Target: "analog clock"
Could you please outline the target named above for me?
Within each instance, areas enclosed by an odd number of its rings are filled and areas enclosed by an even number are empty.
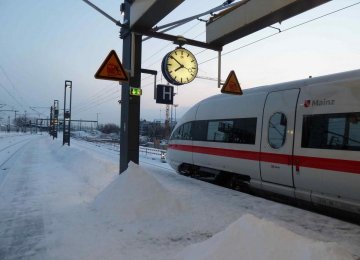
[[[195,57],[189,50],[179,47],[174,50],[170,52],[163,58],[162,65],[162,71],[163,75],[168,82],[175,85],[180,85],[189,83],[194,80],[197,74],[198,70],[198,65]]]

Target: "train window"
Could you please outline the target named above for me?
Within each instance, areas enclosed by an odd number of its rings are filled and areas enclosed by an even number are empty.
[[[200,141],[204,141],[206,140],[206,136],[208,124],[208,121],[204,120],[199,120],[201,121],[194,121],[192,122],[191,131],[191,135],[193,139],[193,140]]]
[[[277,112],[270,117],[268,128],[268,141],[270,145],[272,148],[277,149],[281,148],[284,144],[286,139],[287,121],[285,114],[278,112]]]
[[[360,113],[340,113],[338,114],[305,115],[303,119],[302,147],[307,148],[329,149],[342,150],[349,150],[360,151]]]
[[[170,140],[183,140],[206,141],[249,144],[255,144],[256,130],[257,118],[245,118],[241,119],[221,120],[210,120],[212,121],[204,120],[194,121],[183,124],[176,128],[171,135]]]
[[[229,133],[231,130],[233,125],[233,121],[229,121],[210,121],[208,124],[207,140],[210,141],[227,142],[228,140]]]
[[[231,136],[229,137],[230,141],[231,142],[235,143],[250,144],[255,144],[256,130],[257,118],[244,118],[240,119],[235,119],[234,122],[234,126],[232,130]]]
[[[181,138],[181,134],[183,126],[182,125],[178,127],[177,127],[173,132],[170,138],[170,140],[180,140]]]
[[[244,119],[220,120],[216,120],[208,121],[207,128],[206,140],[209,141],[221,142],[234,143],[251,144],[255,144],[256,128],[257,118],[242,118]],[[203,129],[206,129],[204,126]]]
[[[187,122],[189,123],[186,123],[183,125],[182,138],[180,139],[185,140],[189,140],[193,139],[191,137],[191,122]]]
[[[182,125],[175,129],[170,138],[170,140],[191,140],[191,122],[189,122]]]

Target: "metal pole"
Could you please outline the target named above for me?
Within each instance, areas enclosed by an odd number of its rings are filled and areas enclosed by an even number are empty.
[[[51,106],[50,109],[50,121],[49,134],[52,135],[53,135],[53,126],[52,128],[53,122],[53,106]]]
[[[70,147],[70,137],[71,117],[71,113],[72,93],[72,81],[68,80],[65,81],[64,92],[64,110],[63,131],[63,146],[66,142]],[[70,99],[69,110],[66,109],[66,104],[67,88],[69,91]]]
[[[128,83],[123,83],[122,88],[121,116],[120,147],[120,174],[126,170],[130,161],[139,164],[139,133],[140,111],[140,96],[129,96],[130,85],[132,86],[141,87],[141,53],[142,39],[141,35],[137,35],[131,34],[129,30],[123,27],[122,26],[121,33],[123,40],[123,64],[126,71],[131,71],[133,67],[133,72]],[[124,19],[129,22],[130,20],[130,12],[132,0],[125,0],[124,3],[125,8]],[[131,110],[131,117],[129,115]]]
[[[118,26],[122,26],[122,24],[118,21],[105,12],[89,1],[87,0],[83,0],[84,2],[93,8],[97,11],[99,12],[114,23]]]
[[[176,109],[178,106],[178,104],[176,104],[174,105],[175,109],[175,123],[177,123]]]
[[[65,117],[66,113],[66,91],[67,83],[65,80],[64,93],[64,105],[63,114],[64,112],[63,117],[63,145],[65,144],[66,140],[66,118],[65,120],[66,116]]]
[[[26,134],[26,125],[27,121],[26,114],[26,109],[24,112],[25,122],[24,127],[24,131]]]
[[[220,88],[221,82],[221,51],[218,51],[218,88]]]
[[[170,133],[172,131],[173,127],[173,104],[171,104],[171,109],[170,124]]]
[[[71,84],[69,88],[70,88],[70,99],[69,114],[70,112],[69,121],[69,130],[68,128],[69,133],[68,146],[70,146],[70,142],[71,126],[71,122],[72,106],[72,82],[71,80]]]

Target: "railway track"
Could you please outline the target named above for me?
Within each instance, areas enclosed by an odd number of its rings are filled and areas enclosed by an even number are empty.
[[[3,166],[3,165],[16,155],[20,150],[23,146],[23,145],[17,148],[15,147],[18,146],[20,144],[31,141],[28,139],[24,139],[11,144],[0,148],[0,153],[1,157],[0,164],[0,170]],[[7,153],[9,153],[10,154],[5,156],[3,155]],[[15,151],[11,149],[14,148],[15,148]]]
[[[6,146],[0,147],[0,189],[3,183],[3,182],[7,175],[10,168],[10,164],[8,164],[11,159],[15,158],[15,157],[22,149],[22,148],[32,140],[34,140],[31,138],[27,138],[19,140],[18,140],[11,144]]]

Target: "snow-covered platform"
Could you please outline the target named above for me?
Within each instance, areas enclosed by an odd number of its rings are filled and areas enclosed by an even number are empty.
[[[0,152],[0,259],[167,259],[296,259],[360,259],[360,226],[227,189],[178,175],[159,159],[141,158],[140,166],[131,163],[125,173],[118,175],[119,152],[96,145],[73,140],[70,147],[62,145],[61,140],[53,140],[47,135],[30,135],[0,138],[0,148],[24,139],[13,149]],[[10,158],[11,153],[17,153]]]

